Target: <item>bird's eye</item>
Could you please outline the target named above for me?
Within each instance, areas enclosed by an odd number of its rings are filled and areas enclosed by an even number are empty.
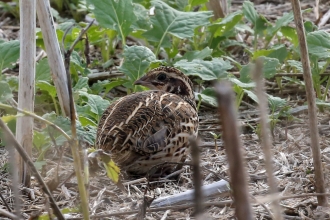
[[[165,73],[162,73],[158,75],[157,79],[161,81],[164,81],[166,78],[167,77]]]

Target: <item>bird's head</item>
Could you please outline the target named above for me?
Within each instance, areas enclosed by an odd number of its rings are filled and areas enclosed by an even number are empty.
[[[185,100],[190,100],[189,103],[195,103],[194,99],[193,85],[190,79],[179,70],[173,67],[161,66],[150,71],[145,75],[136,81],[135,81],[134,85],[141,85],[149,88],[153,90],[159,90],[164,91],[175,94],[179,96]]]

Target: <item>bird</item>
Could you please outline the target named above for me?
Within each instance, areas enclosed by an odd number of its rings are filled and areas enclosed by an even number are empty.
[[[175,67],[163,66],[151,70],[134,82],[134,85],[140,85],[149,88],[150,90],[134,93],[123,97],[112,103],[105,111],[101,117],[98,126],[96,140],[96,147],[110,154],[113,160],[122,171],[131,176],[147,176],[159,177],[170,174],[182,168],[182,164],[186,159],[189,152],[189,138],[197,138],[199,120],[196,105],[192,82],[185,74]]]

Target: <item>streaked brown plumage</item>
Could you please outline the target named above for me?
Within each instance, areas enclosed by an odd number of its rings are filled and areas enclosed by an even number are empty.
[[[189,151],[188,138],[191,136],[196,137],[198,128],[198,116],[192,88],[192,84],[189,78],[180,71],[172,67],[160,67],[150,71],[144,76],[135,82],[136,85],[142,85],[154,90],[136,93],[123,97],[111,104],[103,114],[100,120],[97,133],[96,146],[110,153],[113,159],[119,166],[123,170],[130,174],[139,175],[146,175],[153,166],[160,164],[166,164],[151,172],[160,176],[165,169],[167,173],[173,171],[178,168],[176,164],[167,164],[164,162],[184,162]]]

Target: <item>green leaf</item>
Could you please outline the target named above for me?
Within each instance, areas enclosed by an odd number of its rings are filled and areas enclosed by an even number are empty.
[[[194,29],[200,26],[209,24],[209,18],[212,17],[212,12],[184,12],[178,11],[172,8],[165,3],[159,0],[153,0],[152,3],[155,7],[154,14],[151,18],[152,28],[143,34],[148,40],[153,42],[157,42],[158,46],[155,53],[158,54],[161,46],[162,47],[170,48],[171,44],[169,34],[173,35],[178,38],[182,39],[186,38],[190,38],[194,36]]]
[[[203,50],[199,51],[190,51],[185,53],[180,60],[183,59],[185,59],[190,62],[195,59],[203,59],[209,56],[211,56],[213,50],[208,47],[204,48]]]
[[[287,62],[289,66],[290,66],[297,69],[297,71],[302,72],[303,72],[303,69],[301,61],[292,60],[288,60]]]
[[[243,89],[244,91],[248,96],[249,97],[254,101],[257,103],[258,103],[258,99],[256,95],[251,91],[246,89]]]
[[[255,9],[253,3],[249,1],[244,1],[242,10],[243,10],[244,15],[248,21],[249,20],[252,24],[256,25],[257,21],[260,16],[259,15]]]
[[[102,99],[103,98],[97,95],[90,94],[86,92],[82,91],[79,91],[79,95],[87,98],[87,101],[86,104],[91,107],[91,111],[99,116],[101,116],[105,110],[109,105],[110,104],[109,101]]]
[[[37,82],[41,80],[42,81],[50,82],[51,80],[51,73],[50,68],[48,62],[48,58],[44,58],[37,63],[36,68],[36,76],[35,81]]]
[[[81,116],[79,116],[79,120],[83,127],[84,126],[88,126],[88,125],[92,126],[97,127],[97,123],[91,119],[87,117]]]
[[[83,89],[87,89],[87,90],[89,89],[88,80],[89,80],[88,77],[80,77],[78,80],[78,81],[74,87],[73,86],[73,91],[75,91]]]
[[[15,40],[6,42],[0,44],[0,72],[4,69],[12,66],[10,65],[15,62],[19,59],[20,51],[20,44],[18,40]]]
[[[229,61],[224,61],[223,59],[219,58],[215,58],[211,61],[205,61],[200,59],[196,59],[191,62],[189,62],[186,60],[181,60],[178,62],[174,64],[174,66],[179,68],[180,69],[187,75],[197,76],[201,78],[203,80],[213,80],[227,77],[227,70],[231,69],[232,67]]]
[[[51,142],[50,141],[49,135],[47,135],[41,132],[35,131],[34,132],[33,139],[33,143],[34,147],[35,147],[40,151],[44,148],[45,148],[49,147]]]
[[[280,64],[278,59],[274,58],[264,57],[264,66],[263,71],[264,69],[264,75],[266,79],[268,79],[274,77],[277,71],[277,68],[279,65]]]
[[[100,0],[89,0],[89,2],[93,4],[94,8],[93,12],[97,21],[98,21],[101,26],[117,31],[120,35],[121,39],[124,41],[126,36],[130,33],[132,29],[131,27],[132,23],[136,20],[136,17],[133,9],[134,9],[133,5],[132,0],[106,0],[108,1]]]
[[[319,58],[329,58],[330,56],[330,36],[327,32],[323,31],[316,31],[307,34],[307,41],[309,53],[318,57]]]
[[[206,88],[206,89],[201,92],[203,93],[195,93],[195,97],[197,94],[197,96],[201,96],[202,100],[207,104],[213,107],[217,107],[218,106],[216,98],[214,89],[212,88]]]
[[[253,60],[257,59],[259,57],[264,56],[272,58],[276,58],[277,59],[282,63],[287,56],[288,54],[287,50],[285,45],[277,45],[269,49],[265,49],[256,51],[253,53]]]
[[[276,21],[275,25],[269,28],[268,31],[269,33],[267,37],[266,36],[266,40],[271,40],[271,39],[281,27],[288,25],[289,23],[293,21],[294,17],[293,16],[293,12],[291,11],[290,13],[286,13],[280,18]]]
[[[40,89],[41,90],[48,92],[49,95],[54,98],[55,96],[56,98],[56,90],[55,86],[51,85],[50,83],[45,81],[40,80],[36,83],[36,87]]]
[[[5,102],[13,97],[12,92],[8,83],[3,81],[0,81],[0,102]]]
[[[231,77],[227,79],[229,80],[229,81],[238,86],[241,88],[248,89],[250,89],[255,87],[255,83],[254,82],[246,83],[242,82],[239,80],[235,78]]]
[[[146,30],[150,29],[151,25],[151,23],[150,19],[148,15],[148,11],[145,7],[140,4],[133,4],[134,8],[134,13],[137,19],[135,20],[132,26],[135,30],[142,29],[142,30]]]
[[[296,29],[292,27],[286,26],[282,27],[281,26],[281,31],[283,35],[284,36],[293,43],[295,47],[297,47],[299,42],[298,37],[296,31]]]
[[[124,58],[124,61],[122,65],[119,69],[132,80],[130,81],[133,82],[139,78],[144,74],[146,70],[152,62],[156,61],[156,58],[154,54],[149,48],[142,46],[130,46],[132,47],[125,46],[123,54]]]
[[[213,32],[215,37],[220,36],[227,35],[227,33],[233,29],[237,23],[241,21],[243,16],[243,15],[242,11],[239,10],[235,12],[230,14],[224,18],[220,20],[220,22],[213,23],[211,27],[210,25],[210,30]]]
[[[281,108],[285,106],[287,102],[286,101],[286,100],[279,97],[276,97],[271,95],[267,95],[268,97],[268,101],[270,106],[270,110],[273,112],[277,111],[276,110]]]
[[[253,67],[254,69],[254,65],[253,63],[249,63],[246,65],[242,65],[242,67],[240,71],[240,81],[246,83],[250,82],[251,80],[251,71]]]
[[[77,128],[77,132],[79,139],[85,141],[90,144],[93,145],[95,140],[96,134],[96,127],[92,126],[87,126],[83,127],[80,122],[77,119],[76,124]],[[53,111],[52,113],[48,113],[44,115],[43,114],[43,118],[52,122],[61,128],[69,135],[71,135],[71,122],[68,118],[60,116],[56,116],[56,115]],[[56,139],[56,143],[59,145],[64,144],[62,143],[67,142],[67,139],[66,139],[55,130],[54,130],[53,134]]]

